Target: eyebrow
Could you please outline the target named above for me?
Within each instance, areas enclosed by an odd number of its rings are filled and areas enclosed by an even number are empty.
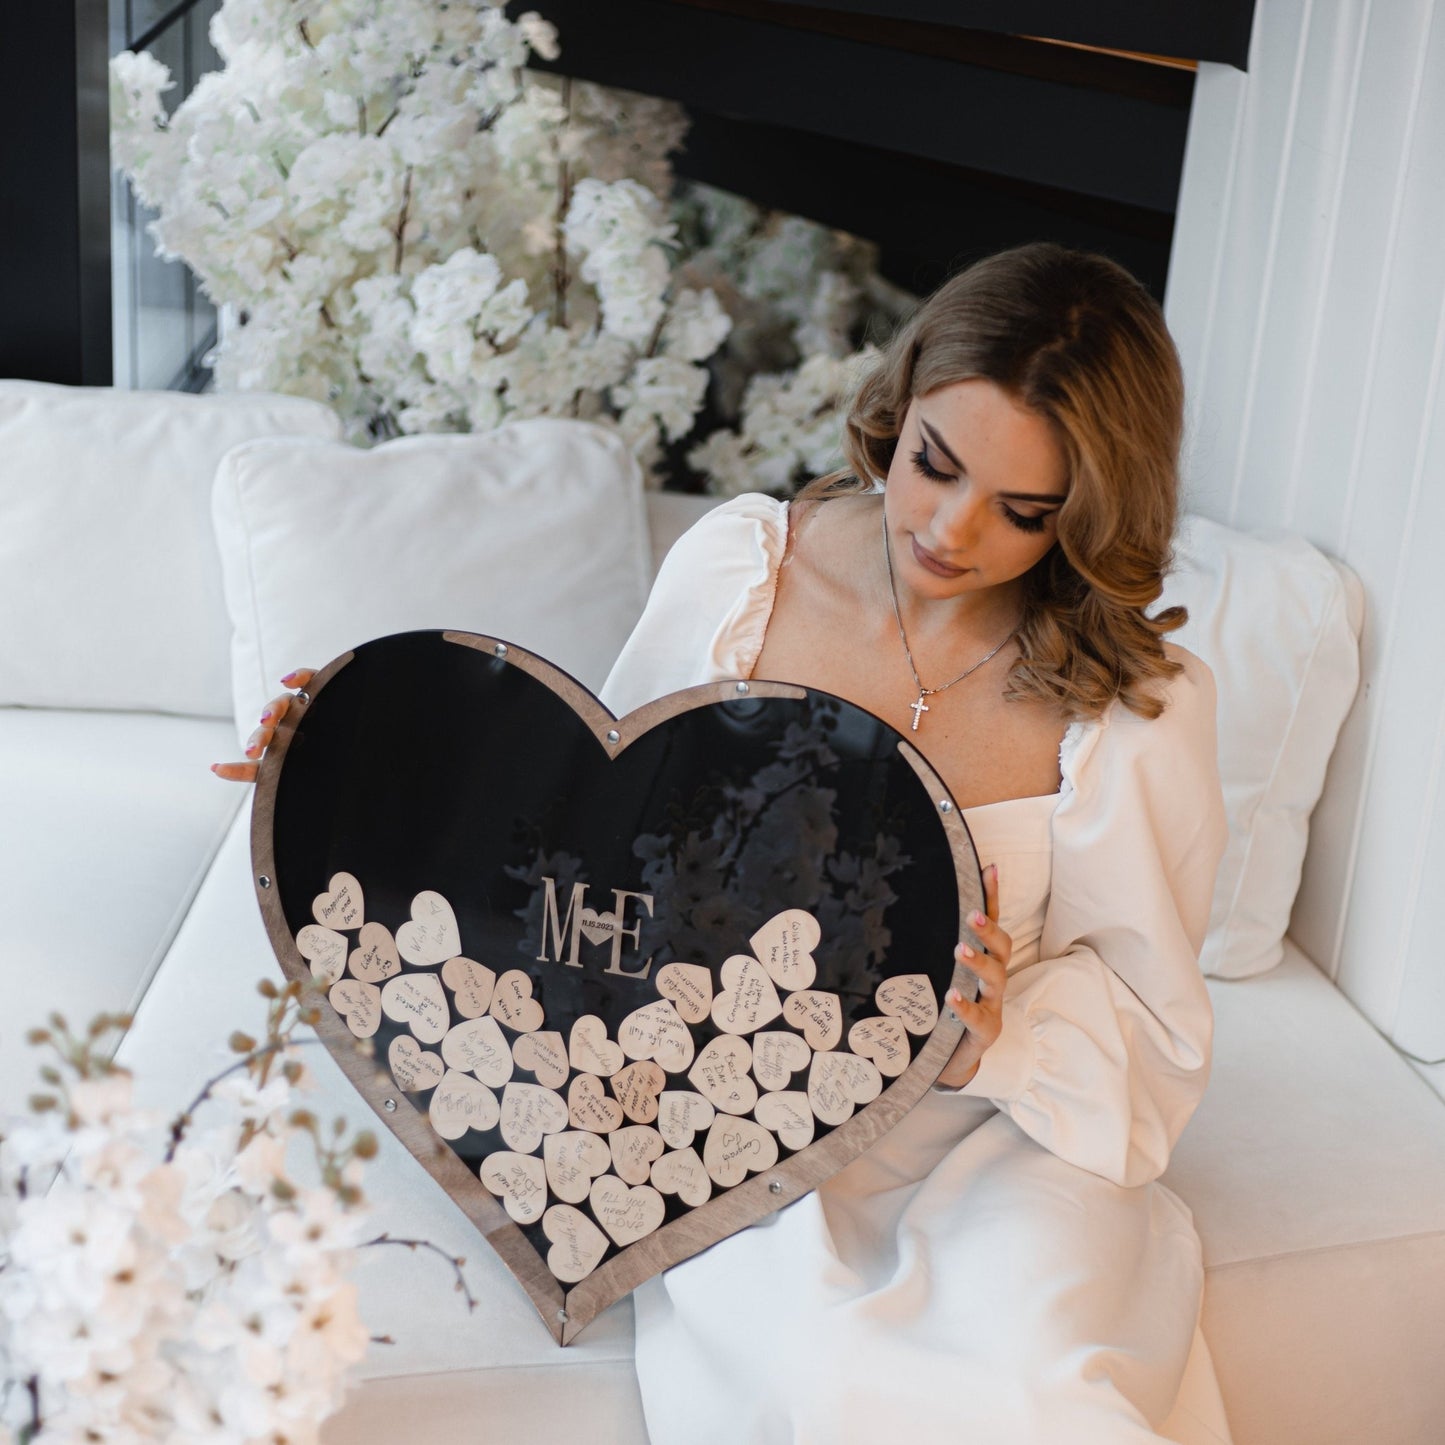
[[[919,425],[926,435],[953,464],[960,472],[967,473],[967,467],[952,451],[937,430],[928,422],[919,417]],[[1006,499],[1046,504],[1062,504],[1066,499],[1065,494],[1040,494],[1010,491],[996,494]]]

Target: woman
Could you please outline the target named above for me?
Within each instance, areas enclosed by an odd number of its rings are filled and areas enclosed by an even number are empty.
[[[637,1364],[652,1445],[894,1440],[1060,1444],[1151,1440],[1175,1399],[1195,1328],[1203,1273],[1190,1211],[1157,1180],[1208,1079],[1212,1019],[1196,963],[1225,832],[1215,757],[1213,682],[1202,663],[1163,639],[1185,620],[1177,609],[1150,616],[1168,562],[1176,509],[1183,390],[1178,361],[1157,306],[1135,279],[1106,259],[1039,244],[996,255],[959,274],[920,307],[863,386],[846,425],[848,472],[812,484],[793,505],[745,495],[710,513],[676,544],[602,695],[618,715],[686,685],[728,677],[776,678],[834,692],[905,730],[950,787],[984,861],[988,917],[974,920],[987,954],[956,953],[980,978],[978,1001],[948,999],[967,1028],[936,1089],[879,1143],[814,1193],[637,1290]],[[286,704],[278,698],[247,751],[257,757]]]

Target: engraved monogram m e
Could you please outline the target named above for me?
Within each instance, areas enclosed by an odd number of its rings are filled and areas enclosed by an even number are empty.
[[[626,928],[625,912],[629,900],[635,900],[650,918],[654,912],[654,895],[613,888],[613,911],[599,914],[586,906],[587,883],[573,883],[565,913],[559,912],[556,879],[543,876],[544,889],[541,949],[536,961],[560,962],[571,967],[583,967],[578,956],[581,937],[584,933],[593,944],[610,938],[612,959],[604,972],[632,979],[647,979],[654,960],[649,956],[640,968],[629,971],[621,967],[623,940],[630,940],[633,952],[638,949],[640,941],[640,921]]]

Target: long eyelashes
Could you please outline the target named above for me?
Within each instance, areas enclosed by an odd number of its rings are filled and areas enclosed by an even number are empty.
[[[1002,509],[1006,520],[1019,530],[1028,533],[1039,533],[1044,530],[1046,515],[1028,516],[1018,513],[1005,504]],[[916,471],[923,476],[936,482],[947,483],[955,479],[947,474],[939,472],[929,464],[925,450],[920,448],[910,453],[910,458]]]
[[[1038,533],[1043,531],[1045,523],[1044,515],[1028,516],[1014,512],[1011,508],[1004,506],[1003,510],[1006,518],[1012,525],[1025,532],[1032,533]]]
[[[911,459],[916,470],[922,475],[932,480],[941,482],[952,481],[951,477],[938,471],[928,463],[926,451],[920,448],[911,453]]]

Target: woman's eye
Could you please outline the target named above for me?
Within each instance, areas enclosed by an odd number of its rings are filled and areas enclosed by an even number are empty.
[[[1045,515],[1036,515],[1030,516],[1018,513],[1005,505],[1003,509],[1006,518],[1012,525],[1024,532],[1037,533],[1044,529]]]
[[[947,474],[938,471],[929,464],[925,448],[919,448],[911,453],[911,460],[916,470],[922,475],[934,481],[950,481],[954,479]]]

